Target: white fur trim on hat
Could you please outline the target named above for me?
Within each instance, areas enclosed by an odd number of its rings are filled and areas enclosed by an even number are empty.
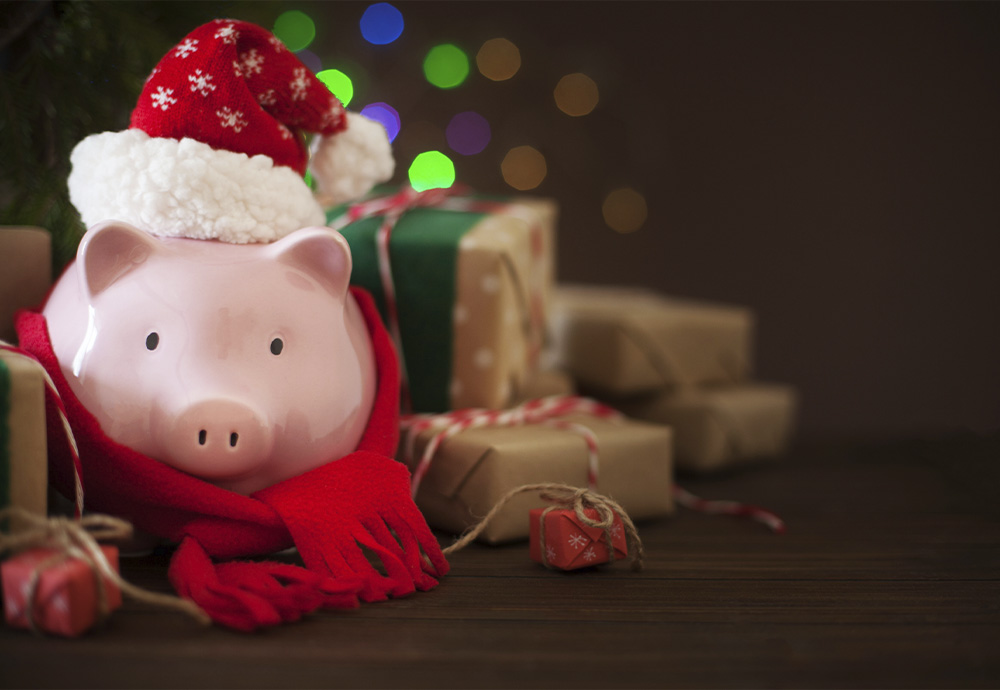
[[[394,160],[388,136],[382,124],[356,113],[347,112],[347,129],[333,135],[317,138],[310,164],[310,169],[320,191],[337,204],[357,199],[364,195],[376,184],[388,181],[394,173]]]
[[[140,130],[131,129],[120,132],[107,132],[88,136],[75,147],[71,155],[72,170],[68,179],[71,200],[87,226],[106,220],[122,220],[158,236],[216,239],[237,244],[273,241],[303,227],[324,225],[324,213],[303,180],[293,169],[274,165],[271,157],[218,150],[193,139],[153,138]]]

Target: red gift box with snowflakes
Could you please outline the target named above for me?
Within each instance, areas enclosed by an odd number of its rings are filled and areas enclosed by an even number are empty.
[[[564,570],[572,570],[610,562],[605,529],[584,524],[572,509],[539,509],[529,511],[529,551],[531,560]],[[621,517],[616,514],[610,530],[615,561],[627,558],[627,544]],[[592,520],[599,519],[596,509],[588,508],[583,513]],[[544,527],[546,559],[542,559],[541,531]]]
[[[47,565],[60,551],[49,548],[35,548],[20,553],[1,564],[5,616],[8,624],[15,627],[30,628],[28,617],[27,600],[34,572],[39,572],[31,610],[36,628],[47,633],[75,638],[93,626],[100,616],[98,584],[93,569],[83,560],[71,557],[59,558]],[[122,598],[118,586],[103,576],[108,613],[121,606]],[[118,571],[118,548],[102,544],[101,549],[112,569]]]

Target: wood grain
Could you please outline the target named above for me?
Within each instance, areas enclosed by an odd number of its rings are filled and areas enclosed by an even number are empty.
[[[184,618],[129,601],[103,628],[72,641],[34,637],[22,631],[0,628],[0,684],[4,687],[706,687],[805,687],[970,688],[1000,686],[1000,508],[994,498],[1000,477],[1000,439],[960,435],[941,439],[831,445],[797,449],[782,463],[709,478],[681,478],[681,485],[708,498],[736,498],[772,508],[788,522],[789,533],[777,537],[754,523],[681,511],[671,520],[639,524],[648,555],[645,571],[637,574],[620,565],[572,573],[550,572],[528,560],[525,544],[497,547],[473,546],[452,557],[453,571],[435,591],[348,612],[320,612],[295,624],[247,635],[216,628],[199,629]],[[136,584],[167,592],[166,555],[124,560],[122,573]]]

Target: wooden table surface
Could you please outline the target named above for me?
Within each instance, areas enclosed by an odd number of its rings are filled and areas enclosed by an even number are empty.
[[[76,640],[48,639],[0,626],[0,685],[6,687],[884,687],[931,688],[1000,687],[1000,437],[954,436],[948,438],[796,448],[784,462],[710,478],[682,478],[681,485],[708,498],[733,498],[770,507],[788,521],[788,533],[777,537],[753,522],[681,511],[672,519],[638,525],[648,553],[645,571],[635,574],[622,565],[569,574],[548,571],[528,560],[526,543],[502,547],[473,546],[452,557],[453,570],[435,591],[351,611],[317,613],[297,623],[249,635],[198,626],[180,616],[128,601],[104,627]],[[123,575],[137,584],[168,592],[164,556],[124,560]]]

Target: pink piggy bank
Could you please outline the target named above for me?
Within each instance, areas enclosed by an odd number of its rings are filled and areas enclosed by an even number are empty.
[[[273,243],[241,245],[195,239],[157,238],[119,221],[95,225],[83,238],[74,264],[61,276],[44,309],[55,355],[71,389],[112,440],[220,487],[248,495],[354,451],[371,414],[376,385],[376,370],[370,339],[357,303],[348,291],[352,263],[348,244],[337,232],[321,227],[300,229]]]

